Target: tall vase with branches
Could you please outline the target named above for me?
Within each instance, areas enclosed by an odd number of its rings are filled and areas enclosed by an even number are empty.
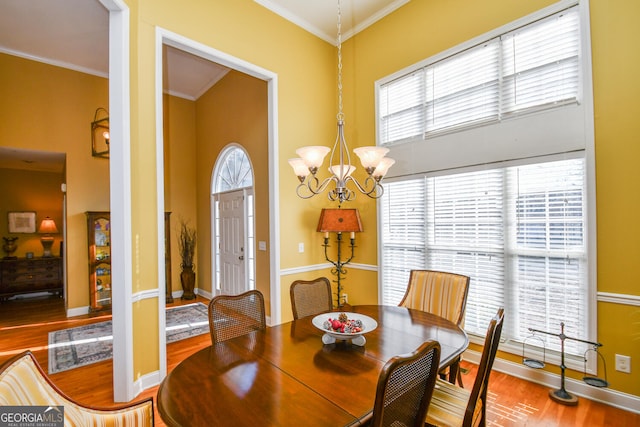
[[[186,220],[180,220],[180,227],[178,245],[181,258],[181,283],[183,290],[182,299],[190,300],[195,298],[194,290],[195,286],[194,256],[196,247],[197,237],[195,228],[191,227]]]

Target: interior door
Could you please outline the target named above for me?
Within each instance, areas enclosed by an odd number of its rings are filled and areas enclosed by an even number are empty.
[[[219,203],[220,239],[220,294],[236,295],[248,290],[248,285],[246,279],[245,252],[244,250],[245,240],[245,226],[244,222],[245,214],[245,199],[243,190],[236,191],[220,194]]]

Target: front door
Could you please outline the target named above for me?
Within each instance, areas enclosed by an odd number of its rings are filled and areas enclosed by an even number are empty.
[[[245,212],[245,199],[243,190],[233,191],[234,192],[220,193],[219,198],[219,212],[220,238],[219,242],[220,248],[220,294],[236,295],[248,290],[246,278],[245,257],[245,228],[244,224]]]

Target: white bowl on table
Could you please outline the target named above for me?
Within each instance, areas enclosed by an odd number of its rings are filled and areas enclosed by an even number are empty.
[[[326,327],[325,324],[329,319],[337,319],[341,312],[332,312],[330,313],[325,313],[315,316],[312,320],[312,324],[317,328],[324,332],[322,339],[324,344],[332,344],[336,342],[336,340],[351,340],[352,343],[359,346],[364,346],[366,342],[365,334],[374,330],[377,328],[377,324],[376,320],[368,316],[362,314],[349,312],[344,312],[347,316],[347,320],[360,320],[362,323],[362,331],[355,333],[344,333],[335,331]]]

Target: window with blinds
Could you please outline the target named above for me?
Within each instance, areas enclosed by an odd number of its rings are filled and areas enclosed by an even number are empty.
[[[382,84],[378,89],[378,136],[381,145],[424,139],[433,134],[486,123],[494,123],[515,115],[552,108],[569,103],[578,103],[580,82],[580,22],[578,5],[568,9],[437,61],[415,69],[404,75]]]
[[[472,277],[466,310],[465,330],[483,336],[489,320],[502,305],[509,317],[502,336],[519,342],[530,334],[528,328],[557,332],[560,322],[565,322],[565,334],[584,339],[588,338],[588,293],[586,244],[585,239],[586,215],[585,160],[575,159],[440,176],[425,176],[386,183],[381,206],[382,302],[397,306],[405,292],[411,269],[431,269],[460,273]],[[578,355],[584,351],[579,343],[566,341],[567,351]],[[559,340],[546,336],[546,348],[559,349]]]

